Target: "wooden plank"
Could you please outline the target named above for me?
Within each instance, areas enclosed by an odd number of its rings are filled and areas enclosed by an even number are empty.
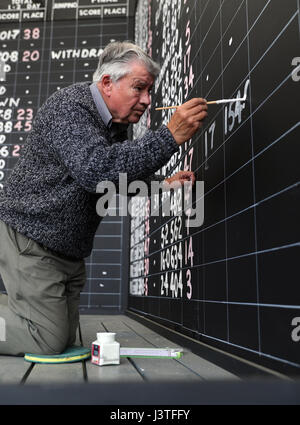
[[[24,361],[24,358],[22,357],[7,356],[1,355],[0,358],[0,384],[20,384],[21,380],[31,365],[30,363]]]
[[[186,366],[190,368],[205,380],[209,380],[218,379],[222,380],[226,379],[235,380],[240,380],[240,378],[233,374],[201,357],[194,354],[188,349],[183,348],[183,354],[182,358],[177,361]],[[139,335],[143,335],[144,338],[151,341],[156,347],[179,347],[178,345],[158,334],[149,328],[138,322],[126,316],[122,318],[124,324],[130,328],[135,330]]]
[[[105,330],[101,324],[101,316],[95,315],[82,315],[80,318],[80,325],[84,347],[91,348],[91,343],[97,339],[97,332],[105,332]]]
[[[91,363],[90,361],[86,363],[87,373],[89,383],[104,382],[113,382],[117,383],[124,382],[142,382],[143,380],[141,376],[137,372],[129,361],[124,358],[120,358],[120,365],[106,365],[101,367]]]
[[[50,364],[36,364],[27,379],[25,385],[45,383],[46,384],[50,384],[79,383],[84,383],[83,369],[82,362],[76,363]]]
[[[202,380],[200,376],[184,364],[172,359],[165,359],[135,358],[131,360],[142,375],[146,380],[151,381],[163,380],[168,381],[197,381]],[[116,339],[120,342],[121,346],[136,347],[154,347],[152,341],[146,339],[136,333],[134,329],[130,329],[124,322],[124,316],[114,316],[110,319],[104,318],[102,321],[104,327],[111,332],[116,332]],[[170,346],[171,342],[167,344]]]
[[[141,382],[142,378],[127,359],[122,358],[120,365],[113,365],[99,366],[92,364],[90,360],[86,362],[86,366],[88,381],[89,383],[102,382]],[[97,339],[96,332],[106,332],[106,330],[101,323],[104,317],[109,319],[116,316],[94,316],[82,315],[80,319],[80,324],[83,341],[83,345],[86,347],[91,347],[93,341]]]

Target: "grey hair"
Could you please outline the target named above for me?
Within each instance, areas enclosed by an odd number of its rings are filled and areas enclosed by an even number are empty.
[[[137,61],[142,62],[149,73],[155,77],[160,73],[160,66],[146,53],[138,46],[128,41],[124,42],[113,42],[108,44],[100,56],[97,68],[93,75],[93,82],[97,82],[101,80],[104,75],[110,75],[111,79],[115,82],[130,72],[130,64]]]

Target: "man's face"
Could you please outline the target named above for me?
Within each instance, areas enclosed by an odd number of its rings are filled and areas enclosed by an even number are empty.
[[[138,122],[148,106],[151,102],[150,97],[150,92],[155,79],[140,62],[134,62],[131,66],[131,72],[116,82],[111,82],[111,89],[108,106],[113,117],[112,121],[120,123],[136,123]]]

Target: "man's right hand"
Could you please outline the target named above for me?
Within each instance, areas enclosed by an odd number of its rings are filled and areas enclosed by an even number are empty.
[[[198,129],[202,127],[203,121],[207,115],[207,104],[205,99],[199,98],[193,98],[185,103],[178,107],[176,111],[171,118],[167,126],[174,138],[176,142],[180,145],[190,139]]]

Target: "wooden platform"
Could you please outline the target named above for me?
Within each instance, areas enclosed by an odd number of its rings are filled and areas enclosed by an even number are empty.
[[[195,404],[196,394],[202,394],[199,403],[211,396],[214,403],[215,394],[222,390],[222,398],[234,393],[233,399],[238,398],[244,393],[239,386],[245,385],[245,381],[235,374],[217,364],[192,353],[189,349],[183,348],[183,356],[179,359],[161,359],[121,358],[121,364],[101,367],[93,364],[88,360],[76,363],[62,364],[36,364],[25,362],[22,357],[0,356],[0,404],[29,403],[37,404],[50,403],[53,399],[55,404],[59,403],[74,404],[107,404],[135,404],[132,399],[138,404],[157,403],[157,399],[165,403]],[[76,344],[91,348],[91,344],[96,338],[96,333],[103,331],[115,332],[117,341],[123,346],[132,347],[177,347],[179,346],[130,317],[123,315],[98,316],[94,315],[82,315],[80,321],[80,331]],[[278,384],[284,397],[288,397],[289,403],[293,403],[295,397],[299,401],[299,381],[295,384],[288,380],[273,376],[276,380],[275,385],[272,380],[265,380],[257,386],[252,388],[250,392],[255,399],[262,390],[262,397],[269,397],[274,394],[274,390]],[[251,398],[248,386],[245,393]],[[263,385],[270,385],[271,391],[267,388]],[[297,385],[295,391],[293,385]],[[46,392],[50,391],[51,396]]]
[[[185,349],[182,358],[178,360],[162,359],[137,359],[121,358],[121,364],[102,367],[92,364],[89,360],[84,362],[65,364],[30,364],[20,357],[0,356],[0,383],[21,384],[27,385],[41,383],[70,383],[127,382],[136,382],[161,380],[176,381],[180,380],[188,382],[215,379],[240,379],[231,373],[195,355]],[[80,326],[82,342],[85,347],[89,347],[96,338],[96,332],[116,332],[116,339],[122,346],[135,347],[177,347],[175,344],[134,320],[124,315],[117,316],[113,315],[105,316],[83,315],[80,320]],[[77,345],[81,344],[79,335]]]

